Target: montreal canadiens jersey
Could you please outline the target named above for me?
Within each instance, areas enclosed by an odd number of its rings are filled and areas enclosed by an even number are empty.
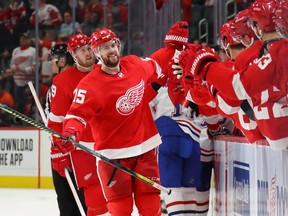
[[[126,158],[140,155],[153,149],[161,143],[161,139],[156,128],[150,109],[148,100],[144,94],[147,86],[147,81],[156,73],[161,73],[161,69],[157,65],[154,60],[148,60],[142,59],[136,56],[130,55],[131,56],[122,57],[120,61],[120,71],[116,74],[107,74],[98,67],[92,71],[84,78],[80,82],[74,92],[75,96],[70,109],[66,115],[64,124],[65,128],[71,127],[75,127],[81,132],[87,123],[90,123],[95,143],[94,149],[103,155],[111,159]]]

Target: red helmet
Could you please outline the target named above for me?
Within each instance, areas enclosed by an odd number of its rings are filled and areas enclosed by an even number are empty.
[[[277,5],[275,11],[275,15],[273,18],[273,20],[276,26],[277,31],[283,36],[287,38],[288,36],[288,4],[287,0],[280,0]]]
[[[67,45],[67,49],[70,53],[71,55],[73,51],[79,47],[81,47],[89,44],[90,38],[84,34],[80,33],[79,34],[73,35],[69,38]]]
[[[116,34],[109,29],[105,28],[100,28],[102,29],[97,30],[91,34],[91,38],[90,42],[92,50],[93,49],[95,49],[100,46],[107,42],[111,41],[112,40],[118,40]]]
[[[237,45],[241,43],[241,36],[237,34],[236,35],[235,23],[234,25],[234,20],[229,20],[227,23],[223,24],[219,30],[218,38],[219,42],[218,42],[221,47],[221,48],[226,50],[228,47],[229,46]]]
[[[250,14],[249,16],[252,21],[257,23],[260,29],[261,30],[265,32],[270,32],[275,31],[275,25],[272,18],[273,18],[276,6],[276,0],[256,0],[252,5],[250,9]]]
[[[253,30],[249,27],[247,22],[249,18],[250,9],[246,9],[239,12],[238,13],[233,20],[234,20],[235,29],[235,33],[240,35],[242,38],[244,35],[248,35],[251,38],[255,38],[256,36]]]

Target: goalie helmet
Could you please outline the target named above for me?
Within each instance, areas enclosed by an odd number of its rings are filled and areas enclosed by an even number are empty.
[[[273,20],[276,26],[276,31],[277,29],[278,33],[284,37],[288,38],[288,4],[287,0],[280,0],[277,4],[275,11],[275,15],[273,18]]]
[[[275,12],[276,4],[276,0],[256,0],[252,5],[250,9],[250,14],[249,16],[251,20],[250,22],[250,26],[253,27],[255,21],[258,25],[260,30],[264,32],[271,32],[275,31],[275,25],[273,21],[273,17]]]
[[[91,34],[90,45],[91,43],[91,48],[94,50],[98,48],[100,46],[107,42],[115,40],[119,45],[120,47],[120,42],[115,33],[109,29],[105,28],[102,28],[97,30]]]
[[[71,56],[73,52],[74,51],[78,48],[89,44],[90,38],[84,34],[80,33],[75,35],[74,35],[69,38],[67,46],[67,50],[70,52]]]
[[[50,51],[48,55],[48,59],[46,60],[50,61],[54,60],[58,61],[60,58],[64,57],[66,59],[66,63],[69,65],[73,65],[73,61],[74,62],[72,57],[68,51],[67,48],[67,44],[58,44],[54,46],[53,46]]]
[[[165,37],[164,42],[167,43],[174,43],[178,44],[187,45],[188,41],[188,22],[182,21],[178,21],[171,27]]]

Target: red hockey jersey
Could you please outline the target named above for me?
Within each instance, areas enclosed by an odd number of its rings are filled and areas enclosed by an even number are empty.
[[[160,144],[161,140],[154,122],[149,106],[149,101],[144,93],[149,79],[152,76],[157,72],[161,73],[161,70],[156,64],[154,60],[144,60],[136,56],[131,55],[121,58],[120,63],[121,70],[116,74],[112,75],[106,73],[99,68],[97,68],[91,72],[84,78],[80,82],[75,91],[76,95],[64,122],[64,128],[76,127],[81,133],[88,122],[91,126],[95,143],[94,149],[103,155],[111,159],[126,158],[140,155],[154,148]]]
[[[281,40],[268,43],[269,51],[260,58],[255,60],[253,64],[246,69],[241,71],[238,73],[232,73],[224,67],[221,69],[227,71],[226,75],[221,76],[216,72],[220,68],[215,64],[212,63],[206,78],[208,82],[212,82],[218,90],[228,97],[242,99],[251,99],[253,104],[253,108],[256,120],[260,130],[273,148],[278,149],[282,149],[288,147],[288,132],[285,128],[288,120],[287,95],[287,65],[287,40],[283,39]],[[219,80],[216,83],[215,80]],[[223,82],[219,82],[220,79]]]

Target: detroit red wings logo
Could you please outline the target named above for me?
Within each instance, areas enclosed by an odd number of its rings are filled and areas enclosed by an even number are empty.
[[[134,111],[135,107],[139,105],[143,97],[144,91],[144,82],[142,79],[141,82],[137,85],[133,87],[132,87],[126,91],[125,95],[121,96],[117,101],[116,104],[116,108],[118,112],[122,115],[128,115],[132,113]]]

